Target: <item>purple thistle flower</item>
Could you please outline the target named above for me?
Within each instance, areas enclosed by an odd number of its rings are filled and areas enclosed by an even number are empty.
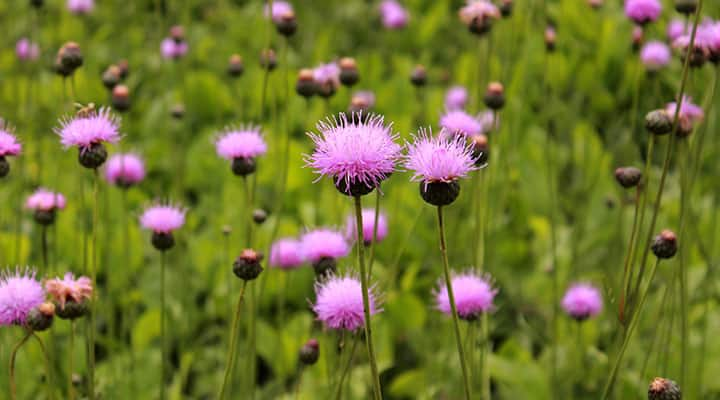
[[[322,64],[313,69],[313,80],[318,90],[318,94],[326,98],[331,96],[336,92],[340,85],[340,75],[341,71],[339,67],[335,62],[324,64]]]
[[[111,183],[126,188],[138,183],[144,179],[145,175],[145,168],[143,160],[136,154],[130,153],[113,155],[108,161],[105,173],[106,180]]]
[[[367,208],[362,210],[363,226],[363,236],[365,245],[370,245],[372,241],[374,231],[375,211],[373,208]],[[388,236],[388,223],[386,215],[380,211],[378,218],[377,235],[374,241],[381,242]],[[348,215],[346,222],[346,236],[352,240],[357,240],[356,221],[355,215]]]
[[[684,20],[678,18],[674,18],[668,25],[667,30],[667,36],[669,41],[672,42],[679,37],[686,34],[686,25]]]
[[[29,61],[36,60],[39,56],[39,48],[37,44],[31,41],[27,38],[22,38],[17,41],[16,46],[16,54],[17,58],[21,61]]]
[[[317,316],[317,320],[322,321],[327,328],[354,331],[362,327],[365,322],[361,284],[358,279],[350,275],[342,276],[331,276],[326,279],[315,284],[316,300],[313,309]],[[381,311],[378,307],[374,287],[369,287],[369,315],[374,315]]]
[[[642,25],[652,22],[658,19],[662,10],[662,4],[657,0],[625,0],[624,8],[626,16],[636,23]]]
[[[27,198],[25,205],[27,209],[35,211],[51,211],[64,209],[66,205],[66,199],[62,194],[49,191],[43,188],[38,188],[32,195]]]
[[[642,62],[649,71],[657,71],[668,65],[671,59],[671,52],[669,48],[665,43],[658,41],[651,41],[644,45],[641,51],[640,56]]]
[[[596,288],[587,284],[573,284],[567,291],[562,300],[562,307],[568,315],[577,320],[581,321],[594,316],[600,313],[603,307],[603,300],[600,291]]]
[[[155,233],[168,234],[184,225],[185,221],[186,210],[175,206],[158,204],[150,207],[146,209],[140,218],[141,225],[145,228],[151,230]]]
[[[324,258],[335,259],[347,256],[350,251],[350,247],[343,235],[339,232],[324,228],[320,228],[306,233],[301,237],[301,244],[303,257],[311,263],[315,263]]]
[[[94,5],[94,0],[67,0],[66,6],[69,11],[74,14],[78,15],[82,15],[90,13],[94,9],[95,3]]]
[[[471,137],[487,131],[489,127],[484,124],[486,119],[483,114],[476,116],[471,115],[462,110],[449,110],[440,119],[440,125],[444,133],[451,136],[460,135],[466,137]]]
[[[414,172],[411,181],[421,181],[426,183],[435,182],[442,182],[449,183],[466,176],[471,171],[477,169],[473,155],[472,148],[463,137],[458,136],[451,138],[433,137],[421,129],[420,134],[415,136],[412,144],[408,143],[408,155],[404,166]]]
[[[237,129],[228,129],[215,141],[217,154],[225,159],[232,160],[238,158],[254,158],[267,152],[267,146],[260,132],[260,128],[255,126],[248,126]]]
[[[398,2],[394,0],[383,0],[380,4],[379,9],[383,26],[388,29],[397,30],[404,28],[407,24],[409,19],[409,15],[406,9]]]
[[[493,302],[498,290],[493,288],[488,278],[478,275],[471,271],[465,273],[453,275],[451,281],[458,316],[462,319],[467,320],[475,320],[481,313],[490,311],[494,308]],[[435,293],[436,308],[446,315],[451,315],[451,307],[446,284],[444,280],[441,280]]]
[[[348,195],[367,194],[375,188],[395,170],[395,163],[401,159],[401,147],[394,141],[398,136],[392,133],[390,125],[386,125],[382,116],[370,114],[366,116],[354,114],[350,121],[342,112],[339,117],[318,122],[317,129],[321,134],[307,133],[317,146],[312,155],[305,155],[306,165],[312,167],[319,175],[332,177],[337,189]]]
[[[468,93],[466,88],[462,86],[452,86],[447,92],[445,98],[445,106],[447,110],[460,110],[464,109],[467,104],[468,100]]]
[[[12,127],[6,124],[0,118],[0,157],[11,156],[16,156],[20,154],[22,150],[22,145],[18,141],[13,131]]]
[[[689,121],[693,123],[701,121],[704,117],[704,113],[701,107],[697,105],[692,103],[692,98],[688,96],[683,96],[680,107],[679,115],[679,119],[684,119]],[[672,117],[674,117],[676,110],[677,106],[676,102],[671,102],[666,105],[666,112]]]
[[[19,325],[25,325],[28,315],[32,309],[41,305],[45,299],[45,293],[40,282],[36,278],[36,272],[28,268],[22,271],[18,268],[14,273],[8,270],[5,271],[0,278],[0,326]]]
[[[114,143],[118,142],[121,137],[119,131],[119,118],[112,114],[108,108],[103,107],[98,111],[92,110],[85,114],[63,119],[60,128],[56,128],[55,131],[61,138],[61,142],[65,148],[76,146],[83,152],[96,144],[101,144],[105,142]]]
[[[272,5],[272,19],[274,23],[280,23],[284,15],[295,13],[291,4],[285,1],[279,0],[273,0]],[[269,4],[264,4],[264,14],[266,18],[269,14]]]
[[[165,38],[161,43],[161,54],[163,58],[173,60],[177,60],[185,56],[188,50],[188,46],[187,42],[183,40],[177,41],[172,38]]]
[[[269,263],[272,266],[287,270],[296,268],[302,265],[304,261],[302,248],[302,244],[300,241],[293,238],[282,238],[274,242],[270,250]]]
[[[469,26],[476,21],[487,21],[495,19],[499,19],[501,15],[499,9],[492,3],[486,0],[468,0],[465,6],[460,9],[459,14],[461,20],[464,24]]]

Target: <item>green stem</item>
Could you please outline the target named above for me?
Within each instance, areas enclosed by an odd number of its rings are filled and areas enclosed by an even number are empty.
[[[47,233],[47,226],[43,224],[41,231],[41,245],[42,251],[43,267],[45,275],[50,273],[48,260],[48,256]]]
[[[161,251],[160,285],[160,295],[161,299],[160,312],[160,328],[161,350],[161,358],[160,362],[161,366],[160,383],[160,400],[164,400],[166,397],[166,361],[167,355],[165,330],[166,286],[165,276],[166,262],[166,255],[165,251]]]
[[[223,400],[225,395],[226,388],[228,384],[230,375],[232,375],[235,358],[240,317],[242,304],[245,291],[247,285],[247,281],[244,281],[239,295],[231,329],[229,345],[224,375],[223,382],[218,395],[218,400]]]
[[[68,395],[69,400],[75,400],[75,392],[73,382],[74,356],[75,329],[75,321],[70,319],[70,333],[68,349],[68,359],[69,367],[67,375]]]
[[[53,399],[55,398],[54,393],[53,377],[52,370],[50,366],[50,362],[47,350],[43,342],[39,336],[33,332],[32,335],[37,341],[42,353],[47,378],[48,398]]]
[[[15,362],[18,350],[25,344],[30,337],[32,333],[31,331],[27,331],[25,335],[14,347],[11,354],[9,369],[10,388],[11,396],[11,400],[16,400],[17,398],[16,392],[15,375]]]
[[[491,400],[490,370],[488,364],[489,355],[491,354],[492,350],[490,338],[489,320],[487,312],[482,314],[482,325],[483,341],[481,345],[481,379],[483,399],[487,400]]]
[[[91,268],[91,276],[93,287],[97,288],[97,237],[98,215],[98,197],[99,179],[97,169],[93,169],[93,203],[92,216],[91,239],[91,258],[90,262]],[[88,354],[89,364],[88,395],[91,400],[95,400],[95,325],[96,305],[97,301],[95,298],[90,304],[90,308],[88,336]]]
[[[370,276],[366,273],[366,269],[364,255],[364,244],[362,211],[361,196],[354,196],[355,204],[356,223],[358,254],[358,262],[360,269],[360,276],[363,305],[365,329],[365,339],[371,370],[374,393],[375,400],[382,400],[382,391],[380,383],[378,370],[372,338],[371,319],[369,299],[369,292],[368,279]]]
[[[442,259],[447,292],[450,305],[458,353],[462,370],[465,396],[466,400],[472,399],[471,394],[470,379],[467,368],[465,355],[463,349],[459,326],[459,320],[456,307],[448,259],[444,229],[442,206],[437,206],[437,217],[439,234],[440,248]]]
[[[353,339],[353,344],[347,361],[343,369],[338,383],[336,387],[336,392],[335,399],[340,400],[342,397],[342,392],[345,378],[347,375],[351,367],[358,341],[357,339]]]
[[[639,229],[638,226],[640,203],[640,198],[643,185],[639,184],[636,188],[634,214],[630,237],[624,263],[623,274],[622,289],[620,294],[619,307],[619,319],[621,323],[624,323],[624,310],[626,297],[629,284],[630,272],[630,263],[634,250],[636,236]]]
[[[375,250],[377,238],[379,216],[380,212],[380,199],[381,195],[378,187],[375,191],[376,195],[374,210],[374,216],[373,235],[371,240],[369,252],[368,273],[368,277],[372,276],[372,271],[374,263],[375,255]]]
[[[650,175],[652,162],[654,151],[654,146],[656,139],[654,134],[651,134],[649,138],[648,146],[646,154],[646,160],[642,178],[640,185],[643,185],[641,195],[640,215],[637,227],[638,231],[636,234],[636,240],[644,225],[646,211],[647,207],[648,189],[650,181]],[[630,265],[630,274],[628,278],[628,285],[632,285],[634,270],[638,247],[636,242],[631,254]],[[630,296],[630,286],[625,288],[626,293],[623,293],[627,296]]]

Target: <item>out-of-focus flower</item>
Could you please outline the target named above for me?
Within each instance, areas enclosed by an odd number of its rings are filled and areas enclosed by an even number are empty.
[[[17,41],[16,46],[16,54],[17,58],[21,61],[31,61],[36,60],[39,56],[39,48],[37,43],[31,41],[27,38],[22,38]]]
[[[568,315],[577,320],[581,321],[594,316],[600,313],[603,307],[603,301],[599,290],[591,285],[585,284],[575,284],[568,289],[562,300],[562,307]]]
[[[498,20],[501,16],[499,9],[491,2],[486,0],[468,0],[465,6],[460,9],[459,14],[461,22],[467,26],[471,32],[476,34],[481,35],[487,32],[491,29],[493,20]]]
[[[625,0],[624,8],[626,16],[632,20],[637,24],[642,25],[655,21],[659,17],[662,10],[662,6],[659,0]]]
[[[316,301],[312,308],[318,318],[327,328],[354,331],[362,327],[365,322],[361,284],[357,278],[350,276],[331,276],[326,279],[315,284]],[[372,286],[369,290],[369,315],[374,315],[381,311],[378,307],[375,291]]]
[[[271,266],[277,267],[283,269],[293,269],[302,265],[304,261],[302,243],[298,240],[291,238],[281,238],[274,242],[271,248],[269,262]]]
[[[131,153],[113,155],[109,160],[106,168],[105,175],[107,181],[120,187],[127,188],[141,182],[145,176],[145,169],[143,160],[137,154]]]
[[[375,210],[371,208],[362,209],[363,229],[363,237],[365,245],[370,245],[374,234],[375,218]],[[388,233],[388,224],[386,215],[384,213],[380,212],[378,216],[377,233],[375,240],[377,242],[384,240]],[[357,240],[356,219],[355,214],[348,216],[346,220],[346,236],[353,240]]]
[[[335,62],[325,64],[321,64],[313,70],[313,79],[315,83],[318,95],[326,98],[332,96],[340,86],[340,68]]]
[[[460,110],[464,109],[467,104],[468,100],[468,93],[466,88],[462,86],[453,86],[446,92],[445,101],[445,106],[447,110]]]
[[[95,5],[93,0],[67,0],[67,9],[72,13],[78,15],[82,15],[87,14],[93,11]]]
[[[650,71],[657,71],[668,65],[671,59],[671,52],[669,48],[665,43],[658,41],[650,41],[643,46],[640,55],[641,60],[645,66]]]
[[[272,10],[270,14],[270,5],[265,3],[264,10],[264,14],[266,17],[270,15],[274,23],[278,23],[282,22],[283,16],[285,15],[294,13],[293,7],[289,2],[281,0],[272,0]]]
[[[669,41],[672,42],[679,37],[686,34],[686,24],[684,20],[677,18],[673,18],[670,22],[667,27],[667,36]]]
[[[409,20],[409,15],[407,10],[398,2],[394,0],[383,0],[380,4],[379,9],[383,26],[388,29],[395,30],[404,28],[407,24]]]
[[[188,46],[187,42],[183,40],[179,41],[172,38],[165,38],[161,43],[161,53],[162,57],[166,59],[177,60],[185,56],[188,50]]]
[[[465,272],[465,273],[453,275],[451,279],[451,285],[454,297],[457,313],[461,319],[470,321],[478,318],[483,313],[493,310],[493,301],[498,289],[494,289],[491,284],[489,278],[481,276],[473,272]],[[443,280],[438,283],[438,288],[435,293],[436,307],[443,313],[448,315],[452,314],[451,306],[446,282]]]

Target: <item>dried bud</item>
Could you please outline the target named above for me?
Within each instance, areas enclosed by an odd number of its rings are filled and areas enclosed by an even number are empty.
[[[243,59],[240,55],[236,54],[232,54],[229,59],[228,63],[227,72],[230,77],[238,77],[242,75],[244,71]]]
[[[337,267],[337,263],[335,259],[330,257],[322,257],[317,261],[312,264],[317,280],[323,279],[332,274],[336,273]]]
[[[672,118],[665,109],[660,109],[649,112],[647,115],[646,113],[645,122],[645,126],[648,131],[653,134],[658,135],[663,135],[667,134],[671,132],[673,128],[673,123]]]
[[[79,318],[88,314],[90,310],[89,306],[87,301],[77,302],[71,299],[66,301],[63,306],[59,302],[55,302],[55,313],[58,318],[65,320],[73,320]]]
[[[244,249],[233,264],[233,273],[239,278],[245,281],[254,280],[259,276],[263,269],[260,263],[262,256],[254,250],[250,249]]]
[[[298,79],[296,85],[296,92],[300,95],[306,98],[312,97],[317,91],[317,86],[314,80],[314,75],[312,69],[301,69],[298,75]]]
[[[233,159],[231,166],[232,171],[235,175],[239,176],[244,177],[255,172],[257,167],[255,159],[251,157],[238,157]]]
[[[176,43],[180,43],[184,41],[185,37],[185,33],[184,28],[180,25],[175,25],[170,28],[170,36]]]
[[[499,7],[500,12],[502,17],[506,18],[511,16],[512,15],[513,7],[513,0],[502,0]]]
[[[343,85],[350,87],[356,84],[359,80],[359,73],[357,67],[356,61],[352,58],[343,58],[339,61],[340,73],[340,80]]]
[[[431,182],[421,181],[419,185],[420,193],[423,200],[432,205],[437,206],[444,206],[453,203],[459,195],[460,191],[460,186],[457,181],[445,182]]]
[[[68,71],[67,75],[71,74],[78,68],[83,65],[83,58],[82,53],[78,44],[74,42],[68,42],[59,49],[57,60],[58,58],[60,66],[64,71]]]
[[[680,13],[688,15],[695,13],[698,4],[698,0],[675,0],[675,9]]]
[[[53,224],[55,220],[56,216],[55,209],[45,210],[37,209],[34,213],[34,220],[39,224],[43,226],[48,226]]]
[[[259,225],[264,223],[266,221],[267,217],[268,216],[266,211],[262,209],[255,209],[252,216],[255,223]]]
[[[289,37],[295,33],[297,29],[297,20],[295,15],[293,11],[287,11],[281,16],[279,21],[276,24],[276,28],[279,33],[284,36]]]
[[[666,229],[656,236],[651,246],[652,251],[658,258],[663,259],[667,259],[671,258],[676,254],[677,250],[677,238],[674,232]]]
[[[475,166],[481,166],[486,164],[489,158],[489,148],[488,137],[484,134],[480,133],[472,137],[472,144],[473,156],[475,159]]]
[[[410,77],[411,83],[417,87],[421,87],[425,85],[427,81],[427,75],[425,67],[421,65],[416,65],[413,70]]]
[[[174,235],[170,232],[153,232],[151,239],[151,243],[157,250],[164,251],[171,249],[175,244]]]
[[[116,64],[119,69],[120,73],[120,77],[121,79],[125,79],[128,77],[129,73],[129,64],[127,60],[125,59],[121,59]]]
[[[554,52],[556,47],[556,38],[557,34],[555,28],[551,26],[547,26],[544,32],[544,39],[546,50],[549,52]]]
[[[6,158],[4,156],[0,156],[0,178],[2,178],[8,175],[10,171],[10,165]]]
[[[312,365],[316,363],[319,357],[319,342],[315,339],[309,339],[306,343],[300,350],[299,355],[299,359],[302,364],[307,365]]]
[[[121,72],[119,67],[115,65],[111,65],[102,73],[102,80],[103,84],[107,89],[111,89],[115,87],[121,80]]]
[[[176,119],[178,119],[178,120],[183,118],[185,113],[185,109],[184,105],[180,104],[175,104],[171,109],[171,116]]]
[[[629,188],[637,186],[640,182],[642,177],[642,172],[638,168],[632,167],[620,167],[615,170],[615,177],[618,182],[621,186],[625,188]]]
[[[84,167],[90,169],[96,169],[102,165],[106,161],[107,157],[107,152],[104,146],[100,143],[94,143],[88,147],[79,149],[78,158],[79,163]]]
[[[275,69],[277,65],[277,58],[275,53],[273,49],[265,49],[261,51],[260,60],[260,64],[262,68],[271,71]]]
[[[123,112],[129,110],[130,106],[129,90],[127,86],[121,84],[113,87],[111,98],[111,102],[114,108],[118,111]]]
[[[655,377],[651,383],[648,390],[648,400],[681,400],[682,396],[681,391],[676,382],[665,378]]]
[[[499,82],[490,82],[488,86],[484,96],[484,102],[487,107],[493,110],[497,110],[502,109],[505,103],[504,89],[503,85]]]

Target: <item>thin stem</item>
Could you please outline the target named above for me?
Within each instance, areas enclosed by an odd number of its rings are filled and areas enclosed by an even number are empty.
[[[229,377],[232,375],[235,358],[240,317],[242,304],[245,291],[247,285],[247,281],[243,281],[236,308],[232,324],[230,336],[230,343],[228,351],[224,375],[223,382],[218,395],[218,400],[224,399],[225,392],[229,381]]]
[[[483,397],[482,398],[486,400],[491,400],[490,373],[488,363],[488,358],[492,351],[490,339],[489,319],[487,313],[482,313],[482,325],[483,341],[481,344],[481,381]]]
[[[47,226],[43,224],[41,231],[41,246],[42,250],[43,268],[46,275],[50,273],[48,260],[48,256],[47,233]]]
[[[358,341],[357,339],[354,339],[353,342],[348,359],[343,369],[338,383],[336,388],[336,392],[335,399],[340,400],[342,397],[342,392],[345,378],[347,375],[351,367]]]
[[[98,214],[98,197],[99,179],[97,169],[93,169],[93,199],[91,237],[91,258],[90,262],[91,268],[91,276],[93,287],[97,287],[97,236]],[[95,400],[95,326],[96,304],[97,300],[90,301],[90,308],[88,336],[88,342],[89,376],[88,381],[89,399]]]
[[[68,359],[69,367],[67,375],[68,395],[69,400],[75,400],[75,394],[72,376],[73,378],[74,360],[74,353],[75,331],[75,321],[71,319],[70,324],[70,334],[68,348]]]
[[[25,335],[14,347],[11,354],[9,369],[10,386],[11,396],[11,400],[16,400],[17,398],[16,394],[15,373],[15,362],[18,350],[25,344],[30,337],[32,333],[31,331],[27,331]]]
[[[650,179],[650,171],[652,162],[655,140],[656,142],[655,135],[651,133],[646,154],[646,160],[641,183],[639,184],[643,185],[641,196],[640,214],[638,223],[636,236],[640,233],[644,224],[648,194],[648,190]],[[628,282],[628,285],[632,285],[634,270],[638,247],[636,243],[631,254],[630,266]],[[630,296],[630,286],[625,288],[625,295]]]
[[[374,216],[373,235],[371,240],[369,252],[368,273],[368,277],[372,276],[372,271],[374,263],[375,255],[375,250],[377,238],[379,217],[380,211],[380,200],[381,194],[379,188],[375,190],[376,194],[375,204],[374,209]]]
[[[47,350],[43,342],[39,336],[33,332],[32,335],[37,341],[43,355],[43,359],[47,378],[48,398],[53,399],[55,398],[54,393],[54,387],[53,382],[52,371]]]
[[[625,258],[623,273],[622,289],[620,294],[619,307],[619,320],[623,323],[625,301],[629,284],[630,270],[630,263],[634,249],[636,236],[639,229],[638,226],[640,204],[641,188],[642,184],[638,184],[636,188],[635,199],[635,204],[633,222],[631,229],[631,233]]]
[[[165,251],[161,251],[160,285],[160,295],[161,299],[160,312],[160,328],[161,350],[161,358],[160,362],[161,366],[160,383],[160,400],[164,400],[166,397],[166,389],[165,385],[166,373],[166,361],[167,355],[165,331],[166,286],[165,276],[166,262],[166,256]]]
[[[462,370],[465,396],[466,400],[471,400],[471,395],[470,378],[467,369],[465,355],[463,349],[459,326],[459,322],[452,285],[445,238],[442,206],[437,206],[437,216],[439,236],[440,248],[442,259],[447,292],[451,310],[455,335],[458,353]]]
[[[363,305],[365,329],[365,339],[373,382],[374,398],[378,400],[382,400],[382,392],[372,338],[371,319],[369,299],[369,295],[368,278],[370,278],[366,271],[364,255],[364,244],[362,211],[361,196],[354,196],[355,203],[356,225],[358,253],[358,263],[360,267],[360,278],[363,301]]]

